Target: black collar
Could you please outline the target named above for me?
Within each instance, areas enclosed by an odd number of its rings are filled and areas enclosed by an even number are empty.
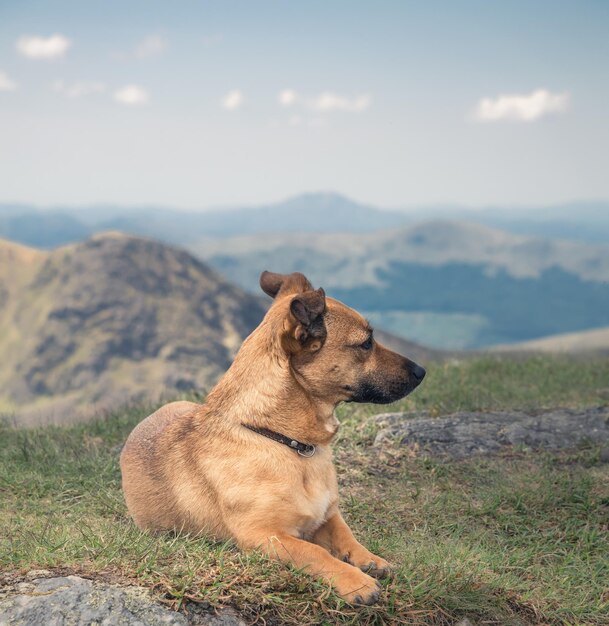
[[[271,430],[257,427],[246,424],[241,425],[250,430],[289,447],[290,448],[296,450],[298,454],[304,457],[312,457],[316,451],[316,446],[311,444],[306,444]]]

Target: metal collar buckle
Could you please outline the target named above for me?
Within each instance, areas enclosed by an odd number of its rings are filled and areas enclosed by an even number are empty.
[[[316,450],[316,446],[314,445],[309,445],[308,444],[307,449],[303,450],[299,449],[297,451],[299,455],[308,458],[312,457],[315,454]]]

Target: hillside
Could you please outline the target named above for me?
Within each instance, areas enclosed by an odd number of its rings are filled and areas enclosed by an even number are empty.
[[[185,252],[156,242],[107,232],[80,243],[59,248],[51,252],[42,252],[0,241],[0,353],[4,356],[0,365],[0,413],[15,414],[20,421],[57,420],[61,422],[137,399],[153,401],[162,394],[204,389],[210,386],[228,366],[242,341],[259,322],[265,311],[264,301],[223,280],[217,273]]]
[[[475,208],[458,205],[437,205],[425,207],[411,207],[404,210],[413,217],[414,221],[422,221],[431,219],[456,220],[480,224],[518,234],[549,239],[584,241],[592,243],[609,244],[609,200],[581,200],[542,206],[487,206]]]
[[[609,327],[605,327],[576,333],[569,333],[550,336],[535,340],[508,345],[496,346],[493,350],[505,352],[536,352],[559,353],[594,352],[603,353],[609,353]]]
[[[609,246],[537,238],[513,234],[478,224],[449,221],[431,221],[393,230],[367,234],[288,234],[263,237],[238,237],[217,241],[205,239],[189,248],[246,289],[253,289],[257,279],[254,269],[263,266],[277,267],[286,272],[297,268],[327,287],[330,294],[365,312],[372,322],[395,334],[441,349],[479,348],[499,343],[519,342],[552,334],[579,331],[609,324]]]
[[[461,209],[450,214],[453,218],[458,215],[459,219],[475,221],[515,233],[554,239],[564,239],[609,244],[609,202],[605,200],[592,200],[566,203],[542,207],[496,208],[476,211]]]
[[[248,274],[246,270],[254,264],[267,263],[274,267],[286,266],[286,271],[303,264],[312,276],[330,266],[333,271],[324,276],[328,286],[348,287],[379,284],[378,270],[388,268],[391,263],[413,263],[438,267],[456,263],[485,266],[489,272],[504,270],[513,278],[538,278],[544,271],[557,268],[586,280],[601,281],[609,279],[609,246],[584,244],[579,242],[551,240],[512,234],[498,229],[474,223],[445,220],[432,220],[400,228],[366,234],[330,233],[311,234],[289,233],[264,236],[241,236],[219,240],[206,238],[188,246],[198,256],[215,264],[243,286],[250,288],[257,280],[252,271]]]

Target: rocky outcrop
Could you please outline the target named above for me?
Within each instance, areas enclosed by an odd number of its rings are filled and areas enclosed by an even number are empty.
[[[510,447],[553,450],[573,448],[586,443],[609,443],[609,407],[599,407],[583,410],[559,409],[533,414],[521,412],[488,412],[482,413],[462,412],[436,418],[412,413],[384,413],[374,418],[379,428],[374,444],[378,446],[389,440],[398,442],[401,446],[410,446],[422,454],[438,454],[458,458],[495,453]]]
[[[91,625],[106,626],[246,626],[244,621],[233,610],[225,609],[215,612],[196,610],[179,613],[165,607],[153,600],[148,591],[140,587],[121,587],[89,580],[71,575],[62,577],[34,578],[0,590],[0,626],[87,626]]]

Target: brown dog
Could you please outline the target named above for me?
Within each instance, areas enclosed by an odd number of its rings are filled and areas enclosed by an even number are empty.
[[[167,404],[139,424],[130,435],[121,454],[123,488],[129,510],[139,528],[158,531],[174,529],[223,539],[232,538],[244,549],[261,548],[271,555],[328,580],[348,602],[369,604],[378,600],[379,588],[375,578],[389,573],[389,564],[358,543],[339,512],[337,482],[329,444],[339,426],[333,410],[342,401],[386,403],[402,398],[415,388],[425,376],[425,369],[376,343],[366,320],[352,309],[314,289],[302,274],[283,275],[264,272],[260,278],[261,288],[275,300],[259,327],[245,340],[229,370],[210,393],[204,406],[184,401]]]

